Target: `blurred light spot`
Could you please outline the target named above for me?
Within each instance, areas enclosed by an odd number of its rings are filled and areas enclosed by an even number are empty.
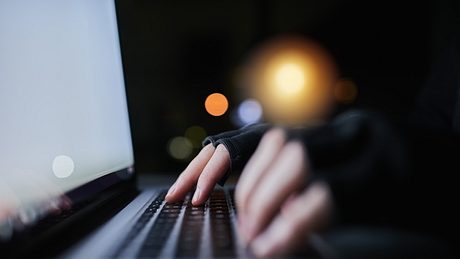
[[[183,137],[175,137],[169,141],[168,148],[169,154],[174,158],[180,160],[184,160],[188,158],[189,158],[192,153],[193,149],[192,143],[187,138]]]
[[[280,94],[292,95],[300,92],[305,85],[305,76],[303,71],[300,65],[293,63],[284,63],[286,64],[281,64],[275,73],[275,85]]]
[[[337,79],[337,70],[332,58],[324,48],[312,41],[299,37],[283,37],[269,41],[258,48],[250,57],[238,75],[239,85],[244,96],[257,99],[263,108],[264,120],[278,124],[291,125],[295,126],[309,124],[322,121],[332,112],[335,101],[334,89]]]
[[[205,103],[205,107],[207,112],[213,116],[220,116],[224,114],[227,111],[228,107],[228,103],[227,99],[223,94],[217,93],[213,93],[206,98]]]
[[[73,160],[68,156],[62,155],[55,157],[53,161],[52,168],[54,175],[59,178],[65,178],[70,176],[73,172],[75,167],[74,164]]]
[[[357,94],[357,87],[355,83],[353,81],[349,80],[340,80],[337,84],[334,90],[334,93],[335,97],[338,102],[347,104],[352,102],[356,100]]]
[[[200,148],[201,146],[202,141],[206,138],[207,134],[204,128],[195,125],[188,128],[185,132],[185,136],[191,143],[194,149],[195,148]]]
[[[238,119],[241,125],[238,126],[242,126],[259,122],[262,118],[263,111],[261,105],[257,100],[253,99],[248,99],[244,101],[239,105],[237,113]]]

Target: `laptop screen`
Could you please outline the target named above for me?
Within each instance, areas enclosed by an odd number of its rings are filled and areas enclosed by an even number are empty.
[[[58,194],[67,192],[108,174],[129,168],[133,165],[133,156],[115,8],[113,0],[1,0],[0,5],[0,205],[0,219],[2,213],[31,205]]]

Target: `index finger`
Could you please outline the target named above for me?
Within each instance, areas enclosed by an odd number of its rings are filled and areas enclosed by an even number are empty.
[[[190,163],[187,167],[180,175],[174,184],[170,188],[165,198],[166,202],[175,202],[183,199],[188,192],[193,188],[206,165],[211,158],[215,150],[214,146],[211,144],[207,144],[200,152]]]
[[[209,161],[203,170],[198,180],[197,187],[193,199],[193,205],[200,205],[204,203],[208,198],[215,185],[219,179],[223,176],[228,169],[230,165],[230,156],[227,149],[222,145],[218,145],[214,153]]]

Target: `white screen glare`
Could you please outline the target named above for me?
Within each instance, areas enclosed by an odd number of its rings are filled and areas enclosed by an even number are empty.
[[[131,166],[134,162],[131,140],[115,9],[114,0],[1,0],[0,5],[0,181],[0,186],[9,186],[2,192],[8,192],[11,200],[3,200],[4,204],[11,203],[13,207],[19,204],[27,204],[34,197],[43,197],[34,192],[44,191],[39,188],[23,188],[30,179],[38,179],[65,192],[106,174]]]

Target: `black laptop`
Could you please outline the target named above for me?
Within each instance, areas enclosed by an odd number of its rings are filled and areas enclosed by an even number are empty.
[[[134,162],[117,25],[116,8],[114,0],[0,0],[0,233],[0,257],[125,258],[186,257],[251,257],[250,253],[242,246],[235,229],[236,213],[232,189],[216,189],[205,205],[197,207],[191,206],[190,197],[179,203],[169,204],[164,202],[165,188],[147,188],[141,192],[136,185],[137,175],[134,169]]]

